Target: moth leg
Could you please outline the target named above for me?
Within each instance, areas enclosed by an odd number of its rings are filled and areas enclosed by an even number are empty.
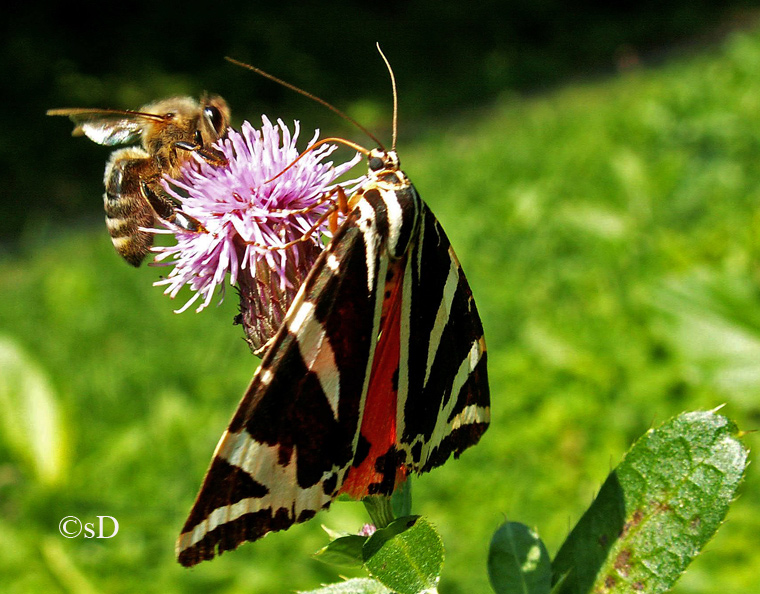
[[[258,248],[271,251],[278,250],[287,249],[299,243],[307,241],[322,224],[327,220],[329,224],[330,231],[334,234],[337,230],[337,218],[338,212],[345,214],[349,213],[348,201],[345,192],[341,186],[337,187],[323,195],[315,204],[300,210],[291,210],[283,209],[272,212],[285,212],[291,214],[300,214],[308,212],[320,204],[332,200],[332,204],[328,208],[310,228],[299,237],[293,240],[277,246],[264,245],[254,241],[245,242],[246,245],[251,245]],[[337,194],[337,198],[332,197]]]
[[[340,185],[328,194],[337,193],[337,209],[332,211],[329,216],[329,221],[328,221],[330,232],[334,235],[338,228],[338,212],[339,212],[345,215],[349,213],[349,204],[344,190]]]
[[[325,193],[315,202],[309,206],[299,209],[270,209],[269,212],[276,213],[286,213],[290,215],[306,214],[328,201],[332,200],[332,197],[336,190],[332,190]]]

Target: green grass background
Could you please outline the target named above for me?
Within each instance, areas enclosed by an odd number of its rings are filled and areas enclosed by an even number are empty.
[[[553,554],[630,444],[649,428],[682,411],[725,405],[724,412],[746,430],[757,429],[760,415],[760,33],[738,33],[714,49],[651,68],[637,68],[606,80],[578,82],[539,96],[507,95],[494,107],[433,125],[412,144],[404,143],[403,95],[400,149],[404,168],[447,230],[470,280],[484,324],[489,348],[493,424],[478,447],[414,483],[415,512],[426,515],[442,533],[448,554],[439,591],[451,594],[489,592],[485,564],[489,538],[505,517],[537,527]],[[290,592],[337,580],[337,572],[308,557],[328,540],[319,525],[354,531],[366,520],[360,504],[342,501],[316,519],[187,571],[174,562],[173,543],[191,505],[215,445],[257,364],[231,321],[235,311],[234,292],[222,306],[200,313],[172,314],[173,304],[151,285],[161,271],[148,267],[135,271],[115,257],[105,229],[73,229],[43,244],[27,237],[24,253],[0,262],[0,416],[0,580],[6,593]],[[755,594],[760,584],[760,477],[753,465],[723,528],[678,583],[673,592]],[[116,517],[121,529],[112,540],[63,539],[57,523],[68,514],[93,522],[98,514]]]

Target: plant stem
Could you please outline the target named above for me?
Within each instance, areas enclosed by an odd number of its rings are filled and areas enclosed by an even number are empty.
[[[382,495],[372,495],[361,499],[374,525],[378,528],[383,528],[389,525],[395,518],[394,516],[390,497]]]

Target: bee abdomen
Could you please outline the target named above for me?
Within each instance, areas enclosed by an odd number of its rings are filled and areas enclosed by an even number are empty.
[[[107,163],[104,180],[106,190],[103,197],[106,216],[106,225],[116,250],[126,261],[134,266],[139,266],[151,248],[154,236],[149,232],[139,229],[153,227],[155,218],[154,212],[142,194],[140,180],[151,167],[152,161],[144,150],[133,148],[126,148],[114,152]]]

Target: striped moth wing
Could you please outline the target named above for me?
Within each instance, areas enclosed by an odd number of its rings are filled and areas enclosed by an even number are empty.
[[[478,442],[489,423],[489,398],[483,330],[468,284],[444,231],[399,167],[395,151],[370,150],[368,180],[350,200],[354,207],[314,265],[295,298],[216,449],[200,491],[176,545],[179,562],[187,567],[312,517],[343,492],[357,499],[369,495],[389,495],[412,472],[426,472]]]

